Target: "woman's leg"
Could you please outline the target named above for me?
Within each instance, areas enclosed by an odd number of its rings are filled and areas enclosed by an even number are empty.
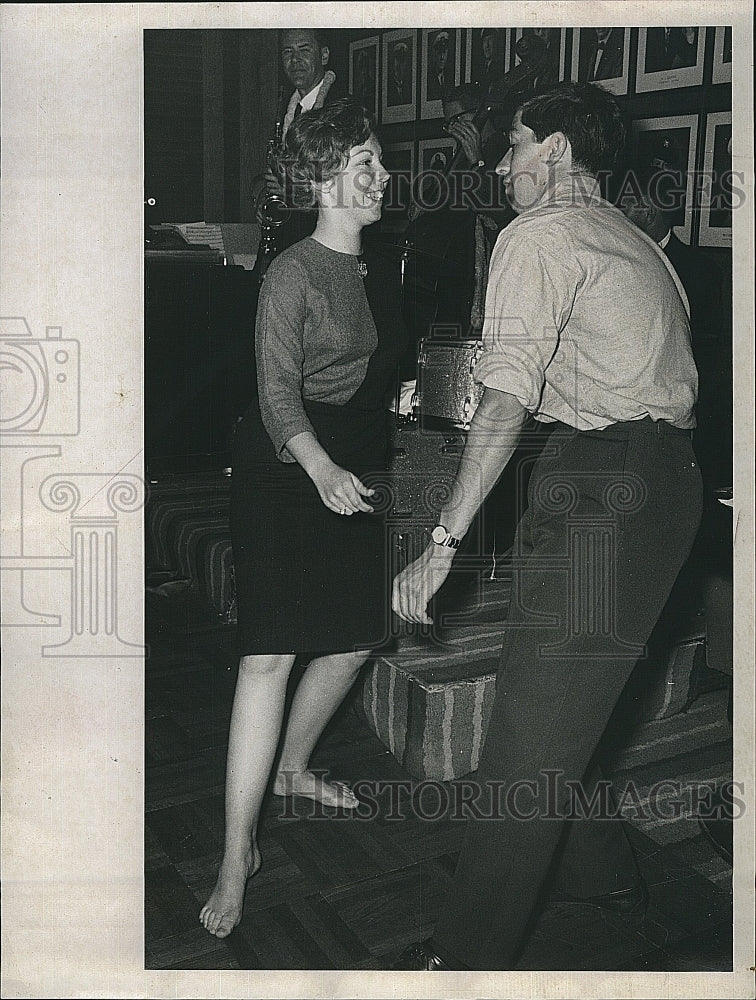
[[[275,793],[281,795],[295,794],[315,799],[329,806],[356,807],[360,802],[347,787],[339,783],[326,782],[308,769],[310,758],[316,744],[326,725],[348,692],[369,655],[369,651],[332,654],[314,659],[305,670],[295,693],[288,720],[274,787]]]
[[[224,854],[215,888],[200,914],[200,920],[207,930],[221,938],[229,934],[241,918],[246,881],[260,867],[261,859],[256,840],[256,831],[262,799],[268,783],[279,740],[288,678],[295,659],[294,655],[256,655],[241,657],[230,723],[225,790],[225,831]]]

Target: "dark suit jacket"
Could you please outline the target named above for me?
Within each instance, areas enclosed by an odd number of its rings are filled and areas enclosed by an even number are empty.
[[[624,47],[623,42],[623,29],[614,28],[611,31],[604,47],[603,53],[594,74],[594,69],[598,47],[598,39],[594,31],[586,32],[581,35],[580,78],[581,82],[592,82],[613,79],[622,76]],[[587,40],[583,49],[583,39]]]
[[[403,82],[402,89],[400,90],[395,79],[390,75],[387,84],[387,104],[390,106],[402,105],[410,102],[412,96],[411,85],[411,81],[407,80]]]

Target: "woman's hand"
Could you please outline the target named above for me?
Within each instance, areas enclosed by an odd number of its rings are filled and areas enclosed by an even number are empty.
[[[361,498],[372,496],[376,491],[365,486],[357,476],[329,460],[321,462],[309,473],[325,506],[336,513],[350,515],[359,511],[372,513],[374,509]]]

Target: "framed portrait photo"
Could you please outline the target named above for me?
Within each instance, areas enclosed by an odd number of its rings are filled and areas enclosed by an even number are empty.
[[[628,91],[629,69],[630,58],[629,49],[629,29],[622,27],[591,27],[572,30],[571,79],[578,82],[593,82],[616,95],[625,95]]]
[[[523,38],[527,41],[530,37],[539,38],[545,43],[546,49],[544,59],[537,72],[528,83],[528,89],[537,89],[543,87],[547,87],[565,79],[566,73],[566,48],[567,28],[516,28],[514,34],[514,42],[512,48],[512,67],[520,65],[521,60],[517,50],[519,44]]]
[[[726,83],[732,81],[732,26],[720,26],[715,28],[714,35],[714,45],[712,71],[712,83]]]
[[[399,29],[382,34],[382,88],[381,121],[387,123],[414,121],[417,115],[416,86],[417,44],[417,35],[415,29]]]
[[[698,243],[703,246],[728,247],[732,246],[732,215],[734,200],[734,176],[732,170],[732,128],[731,111],[708,114],[706,121],[703,167],[703,183],[700,198],[701,217]]]
[[[420,101],[420,119],[438,118],[443,116],[442,100],[444,93],[459,85],[461,81],[461,29],[434,28],[436,29],[422,29]]]
[[[703,67],[706,29],[702,27],[656,27],[639,29],[636,80],[636,92],[645,92],[700,85],[703,81]]]
[[[349,92],[357,100],[377,119],[379,110],[379,65],[378,61],[379,39],[377,35],[351,42],[349,48]]]
[[[384,219],[394,219],[405,214],[411,202],[412,186],[416,172],[415,144],[411,141],[388,144],[383,147],[382,162],[390,177],[383,202],[383,209]]]
[[[695,166],[698,116],[694,114],[650,119],[637,120],[632,123],[632,145],[635,165],[639,171],[657,176],[665,191],[674,232],[682,242],[690,246],[692,238]]]
[[[456,140],[449,138],[420,139],[419,146],[419,173],[424,174],[430,172],[444,172],[453,157],[456,146]]]
[[[507,65],[509,33],[508,29],[485,26],[483,27],[466,29],[465,64],[465,82],[477,84],[487,89],[491,82],[503,74]]]

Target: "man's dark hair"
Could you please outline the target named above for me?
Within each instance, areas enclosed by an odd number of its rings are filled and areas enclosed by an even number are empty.
[[[326,30],[322,28],[314,28],[306,26],[301,28],[297,28],[291,27],[280,29],[279,34],[279,39],[282,39],[284,34],[288,31],[300,30],[305,31],[310,31],[319,50],[321,50],[325,47],[330,48],[328,40],[328,36]]]
[[[483,92],[481,87],[475,83],[466,83],[455,87],[447,88],[443,96],[444,103],[448,103],[455,102],[460,104],[464,111],[476,111],[481,104],[483,99]]]
[[[521,121],[532,130],[539,142],[555,132],[562,132],[570,141],[574,162],[595,176],[611,168],[624,150],[626,139],[626,129],[619,105],[611,94],[594,84],[570,82],[564,82],[531,97],[520,106]]]

